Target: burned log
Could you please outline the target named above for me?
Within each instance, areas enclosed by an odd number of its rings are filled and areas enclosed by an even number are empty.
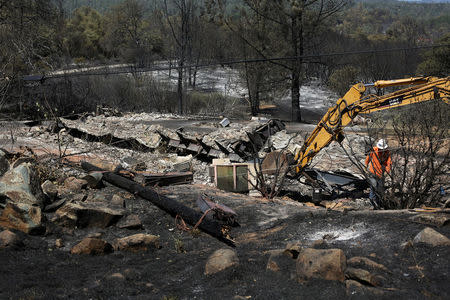
[[[153,190],[147,187],[145,187],[133,181],[111,172],[107,172],[87,162],[82,162],[81,165],[84,170],[88,172],[97,171],[103,172],[103,179],[108,182],[116,186],[126,190],[151,202],[161,209],[168,213],[173,217],[179,216],[187,223],[193,226],[195,226],[202,216],[202,214],[174,200],[159,194]],[[234,247],[234,242],[224,234],[222,226],[216,220],[203,220],[198,226],[199,229],[227,244]]]

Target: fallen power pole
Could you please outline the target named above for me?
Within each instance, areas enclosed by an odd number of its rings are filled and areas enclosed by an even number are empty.
[[[81,162],[81,165],[84,170],[88,172],[102,172],[104,180],[116,186],[126,190],[138,196],[151,202],[161,209],[168,213],[173,217],[179,216],[187,223],[193,226],[195,226],[202,216],[202,213],[196,211],[174,200],[159,194],[153,190],[147,187],[145,187],[133,181],[111,172],[106,171],[91,164],[86,162]],[[234,242],[223,233],[221,225],[217,221],[204,218],[198,226],[199,229],[225,243],[230,246],[235,247]]]

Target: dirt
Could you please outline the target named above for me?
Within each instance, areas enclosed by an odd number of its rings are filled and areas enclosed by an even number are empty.
[[[64,298],[87,299],[202,299],[244,297],[239,299],[290,299],[389,298],[414,299],[426,297],[448,299],[450,295],[450,288],[448,284],[450,252],[447,247],[434,247],[423,245],[416,245],[403,250],[400,244],[414,238],[426,225],[413,222],[408,219],[414,213],[406,211],[358,211],[340,212],[308,207],[294,201],[282,200],[269,201],[240,194],[226,193],[211,187],[200,185],[183,185],[163,188],[160,192],[195,208],[195,199],[201,191],[237,211],[240,227],[232,229],[232,234],[236,242],[236,251],[240,262],[238,266],[213,275],[204,275],[205,261],[215,250],[229,246],[203,233],[199,235],[177,230],[173,218],[143,199],[126,199],[126,207],[129,212],[138,214],[145,229],[137,230],[120,229],[114,226],[104,229],[76,229],[72,233],[51,227],[44,236],[23,236],[26,245],[20,250],[0,250],[0,299],[43,299]],[[325,237],[326,242],[319,247],[342,249],[347,257],[364,256],[384,265],[389,269],[390,273],[379,273],[384,277],[381,288],[377,288],[377,293],[367,290],[348,293],[344,283],[331,281],[314,280],[301,284],[294,279],[295,263],[293,259],[290,271],[273,272],[265,269],[271,250],[284,249],[289,242],[298,241],[305,247],[309,247],[314,241]],[[101,237],[111,243],[115,238],[142,232],[160,236],[162,248],[138,254],[118,252],[102,256],[70,255],[70,248],[89,234],[101,233]],[[445,236],[450,236],[450,226],[434,228]],[[56,238],[61,238],[65,246],[61,248],[54,247]],[[124,276],[110,276],[118,272]]]

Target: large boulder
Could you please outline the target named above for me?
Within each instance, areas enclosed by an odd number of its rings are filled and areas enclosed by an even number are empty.
[[[109,207],[106,205],[101,205],[97,203],[72,202],[74,203],[68,203],[56,211],[54,221],[56,223],[63,226],[72,227],[76,226],[81,228],[90,227],[105,228],[116,223],[126,212],[122,209]]]
[[[23,163],[5,173],[0,179],[0,199],[7,199],[3,202],[23,203],[30,205],[36,205],[41,207],[43,205],[44,199],[37,173],[32,164],[28,162],[27,163]]]
[[[416,235],[413,241],[415,244],[419,243],[423,243],[428,244],[434,246],[450,245],[450,239],[429,227],[427,227],[424,229]]]
[[[148,234],[137,234],[129,236],[122,238],[116,239],[113,245],[115,250],[135,252],[147,251],[151,249],[159,249],[160,247],[159,237],[154,235]]]
[[[23,245],[22,241],[21,240],[18,236],[18,235],[8,230],[3,230],[5,231],[0,232],[0,249],[5,248],[17,248]]]
[[[76,244],[71,250],[72,255],[73,254],[80,254],[101,255],[106,254],[112,252],[113,250],[112,246],[110,244],[103,240],[98,238],[91,238],[90,237],[83,239],[80,243]]]
[[[0,225],[1,227],[19,230],[28,234],[41,234],[45,232],[45,228],[43,225],[43,220],[42,213],[40,207],[27,204],[23,203],[7,203],[5,208],[2,213],[0,217]]]
[[[208,259],[205,268],[205,275],[215,274],[216,273],[239,264],[239,260],[237,255],[235,251],[227,248],[223,248],[215,251]]]
[[[345,281],[346,257],[341,249],[316,249],[308,248],[301,251],[297,259],[296,269],[297,271],[297,279],[301,282],[303,282],[313,278],[317,278],[329,280]]]

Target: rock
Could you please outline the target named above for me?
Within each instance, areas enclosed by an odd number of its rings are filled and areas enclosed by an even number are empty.
[[[41,186],[43,193],[49,197],[52,201],[57,197],[58,191],[57,186],[52,182],[48,180],[46,180]]]
[[[319,278],[329,280],[336,280],[343,281],[345,280],[345,276],[344,272],[346,268],[346,257],[341,249],[327,249],[325,250],[308,248],[301,251],[298,257],[296,267],[298,280],[302,282],[312,278]]]
[[[104,186],[102,179],[103,177],[103,173],[99,172],[90,172],[90,173],[82,178],[82,179],[86,181],[89,187],[92,188],[96,189],[101,188]]]
[[[23,244],[21,240],[18,236],[18,235],[8,230],[3,230],[5,231],[0,232],[0,249],[7,248],[18,248],[22,246],[23,246]]]
[[[40,207],[26,204],[22,203],[7,203],[5,208],[2,213],[0,217],[0,226],[6,228],[15,229],[19,230],[28,234],[41,234],[45,232],[45,228],[42,223],[43,219]]]
[[[10,165],[6,157],[6,153],[0,149],[0,177],[2,176],[9,170],[10,166]]]
[[[71,250],[71,254],[80,254],[101,255],[106,254],[112,252],[112,247],[110,244],[103,240],[98,238],[85,238],[79,243],[74,246]]]
[[[62,239],[59,238],[55,240],[55,246],[56,248],[60,248],[64,247],[64,241],[63,243]]]
[[[111,274],[109,277],[108,275],[108,279],[114,280],[118,280],[123,281],[125,280],[125,276],[123,274],[119,273],[115,273]]]
[[[381,270],[385,272],[389,272],[389,271],[384,265],[377,263],[370,259],[365,257],[361,257],[357,256],[358,257],[353,257],[347,260],[347,265],[353,265],[351,266],[357,265],[361,265],[369,267],[373,269],[377,269]]]
[[[111,200],[111,204],[117,207],[125,208],[125,202],[124,198],[117,194],[116,194],[112,196]]]
[[[141,229],[142,227],[142,223],[138,215],[132,214],[133,215],[129,215],[123,218],[117,223],[117,227],[121,228],[132,229]]]
[[[223,249],[216,250],[208,259],[206,263],[205,270],[205,275],[211,275],[237,265],[239,264],[239,260],[237,255],[235,251],[231,249],[225,248],[221,248]]]
[[[440,227],[445,225],[449,223],[450,218],[447,214],[429,213],[427,214],[421,214],[410,217],[410,219],[414,222],[416,222]]]
[[[87,187],[88,183],[86,180],[82,179],[78,179],[74,177],[69,177],[65,179],[64,183],[64,187],[69,191],[75,193],[79,192],[83,189]]]
[[[150,249],[160,249],[159,237],[154,235],[148,234],[137,234],[129,236],[122,238],[116,239],[113,244],[115,250],[125,251],[138,252],[143,251],[147,251]]]
[[[426,228],[416,235],[413,241],[415,244],[420,243],[425,243],[433,246],[450,245],[450,239],[436,231],[428,227],[426,227]]]
[[[10,202],[32,205],[42,206],[44,197],[42,192],[36,170],[34,168],[30,163],[23,163],[15,168],[6,172],[0,179],[0,198],[6,198]]]
[[[348,267],[346,271],[346,277],[350,279],[357,280],[357,281],[367,285],[376,286],[380,286],[382,280],[378,277],[373,275],[368,271],[363,269]]]
[[[98,203],[93,203],[75,202],[73,203],[68,203],[56,211],[54,222],[60,225],[70,227],[92,227],[105,228],[116,223],[125,213],[124,209],[112,208],[103,206]]]

